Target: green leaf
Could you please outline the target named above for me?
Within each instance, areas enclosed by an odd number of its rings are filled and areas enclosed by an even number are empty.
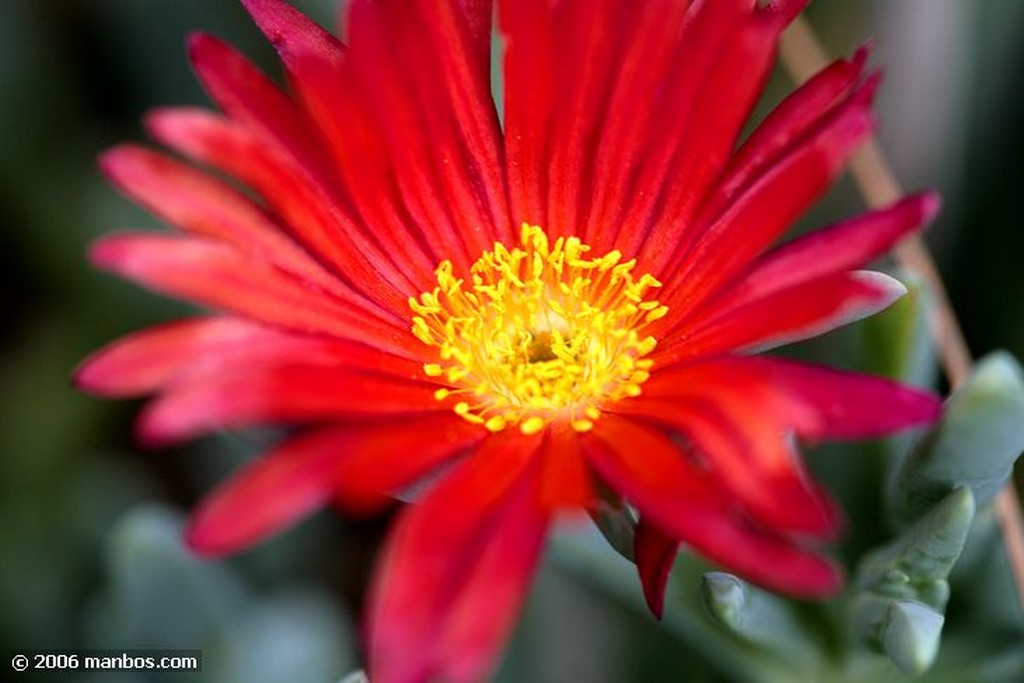
[[[598,502],[588,511],[591,517],[599,531],[609,543],[618,553],[631,562],[635,562],[634,553],[634,544],[637,522],[632,512],[621,500],[616,500],[608,496],[598,497]]]
[[[882,638],[883,647],[891,659],[904,673],[914,675],[924,672],[934,663],[938,652],[941,633],[944,622],[944,616],[927,605],[909,600],[893,600],[890,605],[883,627]]]
[[[979,508],[989,504],[1010,475],[1014,462],[1024,447],[1024,376],[1018,363],[1006,352],[993,353],[979,362],[970,380],[948,400],[944,416],[916,451],[906,459],[894,478],[890,492],[893,515],[898,523],[905,524],[918,517],[959,485],[970,485]]]
[[[699,579],[709,569],[706,564],[684,551],[679,554],[669,582],[665,614],[659,626],[686,648],[698,654],[728,680],[739,680],[751,683],[795,683],[806,680],[820,680],[811,673],[802,675],[809,667],[742,641],[724,630],[701,606]],[[598,534],[577,534],[558,534],[551,543],[550,559],[559,569],[597,589],[601,593],[628,607],[647,620],[654,622],[642,597],[635,566],[610,552]]]
[[[195,648],[204,650],[203,670],[208,679],[226,683],[269,683],[284,680],[334,680],[355,666],[354,637],[349,621],[324,592],[313,588],[293,588],[267,595],[260,594],[244,575],[228,564],[207,561],[193,555],[182,543],[183,517],[178,511],[156,506],[144,506],[127,513],[112,531],[108,547],[108,588],[95,599],[85,621],[88,647],[156,647]],[[170,683],[185,679],[168,673]]]
[[[940,611],[944,609],[949,596],[948,576],[962,551],[975,514],[973,491],[964,485],[951,493],[935,507],[892,542],[867,554],[859,565],[854,585],[861,591],[868,591],[887,597],[918,600]]]
[[[204,642],[244,604],[248,592],[239,580],[225,566],[200,560],[185,549],[181,540],[183,520],[179,513],[159,506],[147,505],[132,510],[121,519],[111,533],[107,549],[107,558],[110,594],[98,607],[104,614],[97,617],[96,632],[99,640],[126,646],[144,642],[154,647],[193,645]]]
[[[912,274],[899,273],[899,278],[907,287],[907,293],[884,311],[865,320],[861,325],[862,342],[859,348],[860,358],[857,367],[867,373],[898,379],[919,386],[930,386],[934,380],[935,370],[934,348],[932,343],[928,321],[928,292],[920,278]]]
[[[741,640],[781,655],[813,659],[816,653],[813,647],[814,639],[797,619],[793,609],[793,604],[748,584],[733,575],[722,572],[709,572],[702,576],[702,596],[709,611],[725,628]]]
[[[868,553],[860,563],[854,581],[850,609],[851,633],[856,640],[884,653],[905,673],[916,674],[928,669],[935,662],[944,618],[943,613],[949,598],[948,577],[961,554],[975,515],[974,497],[970,486],[960,486],[891,543]]]

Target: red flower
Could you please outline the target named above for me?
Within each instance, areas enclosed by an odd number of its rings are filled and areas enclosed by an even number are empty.
[[[816,335],[884,308],[905,291],[895,279],[858,268],[928,220],[938,199],[924,194],[775,247],[777,239],[826,190],[850,153],[873,129],[868,109],[878,78],[864,75],[865,54],[837,62],[791,95],[737,149],[737,139],[772,65],[778,34],[804,2],[784,0],[761,8],[752,0],[508,0],[497,7],[504,44],[504,120],[500,124],[490,91],[490,0],[352,0],[346,46],[280,0],[245,0],[245,5],[284,60],[291,92],[283,93],[234,50],[208,35],[194,35],[189,44],[196,72],[223,114],[189,109],[158,110],[147,119],[154,138],[212,173],[139,146],[119,146],[102,157],[102,169],[124,193],[182,231],[182,235],[122,234],[101,239],[91,254],[96,264],[154,289],[210,307],[218,312],[133,335],[96,354],[77,374],[81,387],[105,395],[157,394],[139,419],[144,441],[166,444],[210,430],[272,422],[301,428],[214,493],[193,516],[187,539],[201,553],[227,553],[249,546],[329,502],[364,511],[448,464],[439,482],[401,516],[377,573],[369,622],[371,681],[478,680],[491,668],[529,583],[550,520],[560,509],[592,506],[598,481],[641,511],[636,552],[649,603],[659,612],[664,581],[679,542],[761,585],[798,595],[821,596],[837,590],[841,575],[806,542],[833,537],[839,524],[835,506],[801,466],[793,439],[874,437],[935,419],[940,405],[933,396],[886,381],[751,353]]]

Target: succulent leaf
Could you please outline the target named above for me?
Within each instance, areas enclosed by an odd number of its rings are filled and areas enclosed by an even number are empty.
[[[816,651],[811,647],[814,640],[795,615],[793,603],[752,586],[733,575],[723,572],[708,572],[702,576],[702,595],[705,605],[718,622],[742,641],[775,653],[795,657],[813,658]]]
[[[866,372],[901,380],[919,386],[928,386],[932,384],[935,373],[934,350],[928,323],[929,294],[925,285],[919,277],[910,273],[899,273],[898,278],[907,286],[907,293],[884,311],[865,320],[861,326],[860,360],[856,366]]]
[[[975,516],[975,507],[972,488],[961,485],[893,541],[867,554],[857,569],[851,603],[851,632],[855,638],[884,653],[905,673],[916,674],[930,668],[937,654],[949,591],[948,577],[962,551]]]
[[[934,662],[938,652],[941,633],[945,618],[941,613],[922,603],[910,600],[895,600],[890,603],[882,631],[882,643],[886,652],[892,660],[904,673],[915,675],[926,671]]]
[[[989,505],[1010,474],[1014,463],[1024,447],[1024,375],[1019,364],[1006,352],[997,352],[979,362],[971,379],[948,400],[944,417],[917,449],[906,459],[893,480],[890,494],[894,518],[898,523],[905,524],[921,516],[957,486],[970,485],[978,508]]]

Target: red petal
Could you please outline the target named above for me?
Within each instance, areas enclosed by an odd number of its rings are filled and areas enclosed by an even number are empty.
[[[322,506],[337,493],[339,481],[344,485],[343,502],[365,499],[368,493],[379,491],[388,493],[418,476],[425,464],[435,464],[465,449],[483,435],[478,427],[472,433],[451,420],[432,417],[377,425],[346,425],[321,429],[288,440],[244,468],[207,497],[194,513],[186,535],[190,545],[197,551],[212,554],[227,554],[246,548],[289,526]],[[391,468],[389,487],[379,488],[381,481],[347,481],[359,472],[364,465],[374,460],[384,460]],[[471,426],[465,420],[452,416],[464,425]]]
[[[246,344],[261,336],[266,328],[234,318],[199,318],[154,327],[120,339],[90,356],[75,373],[75,383],[85,391],[110,396],[128,396],[146,394],[159,388],[180,372],[200,353],[205,352],[220,355],[227,349]]]
[[[345,53],[345,48],[337,39],[284,0],[242,0],[242,4],[289,68],[293,68],[297,61],[312,55],[334,61],[341,61]]]
[[[405,510],[386,547],[373,589],[369,620],[370,657],[368,674],[372,680],[395,681],[449,680],[454,682],[482,680],[485,676],[509,630],[540,551],[547,520],[536,505],[536,470],[528,467],[541,439],[515,434],[504,434],[489,439],[418,504]]]
[[[644,153],[649,149],[651,121],[660,109],[652,104],[660,98],[672,61],[678,58],[684,18],[694,5],[676,0],[651,0],[636,5],[636,23],[617,28],[623,43],[623,55],[613,71],[615,80],[611,89],[600,141],[595,151],[593,205],[582,235],[584,242],[592,245],[598,253],[611,248],[611,239],[616,231],[612,229],[629,206],[632,177],[641,166]]]
[[[566,425],[554,425],[547,430],[541,453],[540,504],[546,510],[561,508],[586,508],[593,502],[594,496],[590,473],[584,458],[577,433]]]
[[[211,36],[199,33],[191,35],[188,42],[190,57],[199,78],[210,96],[227,115],[290,153],[305,167],[312,169],[323,181],[330,182],[333,175],[325,163],[322,147],[322,142],[308,119],[297,105],[243,56],[225,43]]]
[[[403,224],[401,200],[396,201],[390,192],[394,183],[389,160],[395,158],[383,145],[379,130],[380,122],[368,108],[368,98],[359,91],[349,53],[339,41],[292,7],[275,2],[248,2],[248,7],[258,25],[275,46],[287,66],[290,80],[309,113],[323,131],[347,189],[365,222],[388,249],[396,253],[406,252],[407,260],[429,273],[439,260]],[[431,222],[421,221],[419,225],[427,235],[433,235]],[[387,75],[382,74],[377,84],[387,82]]]
[[[432,396],[433,385],[400,380],[368,370],[337,366],[302,365],[300,360],[286,365],[216,369],[169,389],[145,408],[139,421],[139,435],[148,444],[161,445],[192,437],[203,432],[271,422],[312,422],[344,417],[400,415],[445,410]]]
[[[249,368],[298,362],[333,367],[371,368],[375,371],[407,379],[422,378],[422,364],[390,355],[367,346],[329,337],[296,334],[234,318],[202,318],[152,328],[117,341],[90,357],[76,374],[76,380],[84,390],[111,396],[137,395],[153,392],[172,383],[196,380],[211,373],[244,372]]]
[[[440,239],[455,265],[465,268],[483,251],[492,246],[495,234],[495,215],[506,221],[504,211],[497,208],[493,172],[485,170],[475,162],[476,145],[497,144],[483,139],[469,138],[453,118],[452,105],[442,85],[437,83],[440,66],[436,62],[436,51],[424,44],[423,27],[409,7],[361,0],[351,4],[350,29],[353,48],[353,67],[360,85],[359,94],[375,119],[387,143],[391,166],[405,205],[433,242]],[[485,159],[497,152],[482,154]]]
[[[557,236],[578,234],[580,224],[587,216],[579,211],[589,199],[594,154],[600,138],[605,99],[614,81],[615,68],[620,60],[620,47],[630,31],[621,31],[630,23],[619,0],[566,0],[555,6],[554,31],[558,54],[550,65],[555,83],[551,122],[550,148],[548,152],[547,214],[542,224],[549,233]]]
[[[809,4],[810,0],[767,0],[762,6],[762,11],[777,13],[785,17],[787,21],[791,20],[802,11]]]
[[[849,439],[872,438],[886,435],[910,427],[932,423],[940,417],[942,408],[941,399],[931,393],[896,383],[891,380],[774,358],[759,358],[753,366],[766,382],[773,382],[780,389],[816,413],[815,427],[805,433],[810,437]]]
[[[634,543],[634,552],[646,602],[653,615],[660,620],[663,614],[665,592],[669,575],[679,549],[679,542],[664,534],[656,527],[647,521],[646,517],[641,517],[638,523]]]
[[[852,99],[814,133],[766,171],[718,219],[702,214],[688,231],[689,239],[680,241],[671,258],[662,259],[668,272],[675,270],[660,299],[679,314],[689,309],[739,272],[795,222],[827,189],[850,153],[870,132],[873,125],[864,98]]]
[[[425,290],[434,284],[432,274],[402,267],[402,253],[389,254],[382,252],[369,236],[363,233],[335,194],[319,182],[315,176],[276,146],[270,145],[240,125],[195,109],[172,109],[155,111],[147,119],[147,125],[152,135],[165,144],[200,162],[213,166],[243,181],[259,193],[285,222],[301,244],[330,267],[332,271],[368,298],[397,313],[406,313],[408,296]]]
[[[639,416],[680,433],[690,441],[696,456],[724,488],[732,492],[752,515],[768,526],[827,538],[835,535],[840,526],[838,511],[828,496],[815,485],[803,467],[791,443],[794,433],[807,434],[818,428],[819,420],[815,407],[792,399],[783,386],[765,377],[758,359],[729,358],[659,371],[645,384],[643,398],[619,402],[614,410]]]
[[[407,330],[369,315],[365,311],[317,290],[262,261],[256,260],[222,244],[196,238],[176,238],[151,234],[118,234],[104,237],[93,246],[91,257],[95,264],[153,289],[195,302],[237,312],[264,322],[302,332],[320,333],[362,342],[407,357],[422,356],[420,345]]]
[[[340,467],[335,485],[339,502],[347,510],[361,512],[360,504],[365,498],[364,492],[371,491],[394,496],[402,492],[403,488],[419,483],[420,478],[432,476],[451,458],[472,448],[487,436],[487,431],[446,410],[418,417],[405,418],[400,422],[375,430],[373,437],[363,440]]]
[[[772,111],[730,159],[729,164],[707,200],[706,210],[713,215],[720,215],[749,184],[794,146],[799,144],[800,139],[822,123],[851,92],[862,74],[868,51],[861,49],[851,61],[842,60],[834,63],[803,84]]]
[[[487,71],[488,82],[491,57],[492,27],[494,16],[493,0],[458,0],[457,5],[463,14],[469,34],[469,38],[471,43],[470,50],[475,56],[472,61],[476,63],[477,67]]]
[[[889,306],[906,292],[906,288],[896,280],[884,274],[871,271],[857,271],[826,276],[748,301],[737,302],[734,308],[706,312],[703,318],[689,320],[670,336],[668,342],[658,349],[656,358],[671,359],[671,362],[692,358],[713,356],[728,352],[760,351],[796,341],[811,338],[873,314]]]
[[[641,413],[644,407],[629,408],[649,400],[660,402],[674,398],[694,399],[718,395],[721,406],[732,407],[738,417],[743,413],[774,416],[784,428],[809,438],[872,438],[936,420],[941,412],[941,399],[931,393],[896,383],[888,379],[771,357],[732,357],[679,368],[661,368],[644,385],[644,395],[635,402],[622,402],[623,409]],[[757,407],[745,410],[754,400]]]
[[[206,497],[194,512],[186,531],[186,540],[192,549],[203,554],[220,555],[233,553],[251,546],[281,531],[314,512],[329,501],[332,493],[333,472],[338,462],[346,457],[348,429],[335,428],[306,434],[286,441],[248,465]]]
[[[478,201],[485,206],[491,230],[480,230],[487,233],[490,241],[511,237],[504,187],[503,159],[500,152],[501,130],[490,89],[489,54],[480,60],[480,26],[473,27],[466,21],[484,22],[481,12],[491,3],[472,0],[474,16],[467,15],[461,7],[466,1],[441,0],[388,0],[383,5],[387,16],[385,20],[390,29],[404,24],[409,33],[410,66],[426,66],[424,58],[429,51],[437,61],[435,69],[424,74],[428,79],[419,79],[423,108],[429,112],[432,107],[442,112],[449,110],[454,119],[452,134],[459,138],[467,153],[466,160],[469,186],[461,190],[470,193],[478,187]],[[410,4],[416,5],[420,21],[411,21]],[[489,37],[491,19],[488,15],[485,26]],[[443,77],[441,83],[430,83],[439,75]],[[436,143],[437,135],[431,138]]]
[[[499,3],[499,18],[505,41],[504,73],[505,141],[509,195],[513,222],[541,223],[545,221],[547,208],[547,152],[555,87],[554,70],[551,65],[555,52],[554,9],[550,0],[521,0]]]
[[[785,23],[777,17],[757,12],[753,2],[731,0],[726,2],[705,2],[693,24],[695,33],[706,32],[708,37],[695,38],[683,35],[689,50],[681,55],[678,68],[684,71],[666,87],[673,91],[667,104],[658,108],[661,117],[652,125],[652,156],[646,160],[639,183],[632,188],[637,200],[632,202],[616,244],[626,255],[651,250],[649,269],[659,275],[673,252],[672,248],[695,223],[693,219],[703,197],[728,160],[741,130],[763,88],[772,64],[778,36]],[[698,44],[698,40],[717,41],[722,47]]]
[[[605,480],[629,499],[666,534],[689,545],[727,569],[772,589],[800,596],[822,596],[834,593],[842,582],[839,570],[829,561],[768,530],[754,526],[736,513],[734,502],[696,472],[664,433],[614,415],[606,415],[599,421],[595,430],[585,436],[592,463]]]
[[[224,241],[244,252],[251,253],[354,303],[378,311],[368,300],[353,292],[327,271],[282,231],[267,214],[236,190],[198,170],[164,155],[132,145],[123,145],[106,152],[100,159],[101,168],[111,182],[129,197],[170,224],[191,233]]]
[[[689,382],[685,390],[661,396],[660,387],[652,389],[656,396],[633,401],[624,401],[615,407],[616,411],[654,422],[670,430],[677,431],[690,441],[696,457],[722,487],[731,493],[749,514],[765,525],[782,530],[827,538],[834,537],[841,526],[835,505],[810,479],[789,442],[795,427],[808,420],[792,417],[792,406],[763,386],[754,384],[743,385],[744,375],[706,380],[700,372],[672,374]]]
[[[700,310],[734,308],[788,288],[828,275],[861,266],[888,250],[906,234],[921,227],[938,212],[940,202],[936,194],[929,193],[906,198],[886,209],[865,214],[796,239],[762,256],[748,272],[702,306]]]

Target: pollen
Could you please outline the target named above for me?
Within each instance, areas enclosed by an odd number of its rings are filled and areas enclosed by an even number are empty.
[[[513,425],[526,434],[539,433],[551,422],[562,421],[581,433],[593,429],[604,407],[619,399],[638,396],[654,362],[647,358],[658,342],[646,331],[653,322],[665,316],[669,309],[647,296],[662,284],[649,274],[634,276],[635,260],[623,261],[621,252],[612,251],[598,258],[587,258],[590,247],[575,237],[559,237],[552,242],[540,227],[523,224],[519,246],[509,248],[498,242],[472,265],[467,277],[458,277],[450,261],[443,261],[436,270],[438,286],[410,300],[414,336],[437,351],[437,361],[423,366],[425,374],[444,386],[434,393],[437,400],[451,403],[454,413],[495,433]]]

